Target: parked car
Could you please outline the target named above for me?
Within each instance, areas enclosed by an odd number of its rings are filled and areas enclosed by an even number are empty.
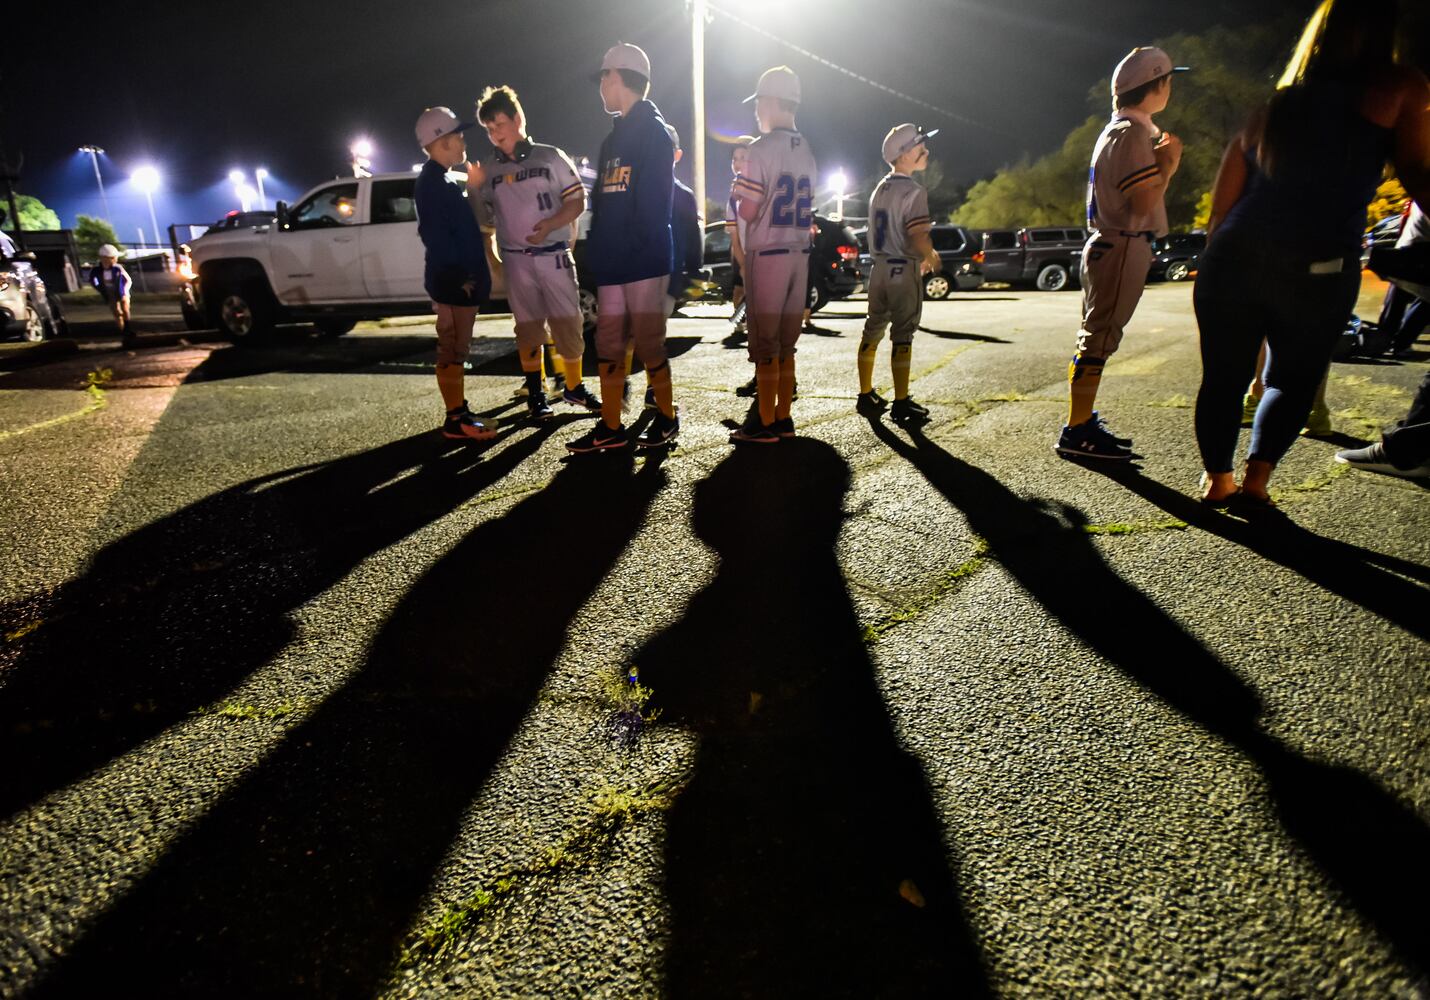
[[[984,279],[990,282],[1002,282],[1018,287],[1031,287],[1044,291],[1057,291],[1072,287],[1077,281],[1077,265],[1088,234],[1081,228],[1038,227],[1015,230],[991,230],[982,232],[981,244],[984,257],[981,265]]]
[[[1187,280],[1197,269],[1200,255],[1205,250],[1207,239],[1206,234],[1192,233],[1188,234],[1171,234],[1156,241],[1153,246],[1154,256],[1149,272],[1149,278],[1159,278],[1174,282]]]
[[[45,284],[34,267],[35,253],[21,252],[0,259],[0,329],[7,338],[17,336],[23,340],[35,342],[66,334],[67,328],[59,300],[49,297]]]
[[[251,228],[272,225],[276,220],[276,214],[272,211],[234,211],[229,212],[221,219],[210,225],[204,235],[236,229]]]
[[[1372,251],[1377,248],[1387,248],[1394,247],[1398,241],[1404,222],[1404,214],[1397,214],[1383,219],[1378,222],[1367,231],[1363,240],[1362,257],[1361,262],[1363,267],[1367,266]]]
[[[819,215],[814,216],[818,234],[813,240],[810,265],[812,270],[809,304],[812,311],[818,312],[831,300],[845,299],[860,289],[862,278],[858,264],[860,253],[856,234],[841,222]],[[733,286],[733,271],[730,258],[730,240],[723,221],[706,224],[704,263],[710,281],[718,286],[719,294],[726,299],[730,298]]]
[[[930,238],[943,264],[943,271],[923,276],[924,298],[934,300],[946,299],[953,291],[970,291],[982,286],[984,279],[981,268],[982,258],[977,236],[965,227],[949,224],[936,224],[931,227]],[[873,264],[873,257],[868,251],[868,230],[862,229],[855,233],[859,249],[858,266],[863,283],[867,287]]]

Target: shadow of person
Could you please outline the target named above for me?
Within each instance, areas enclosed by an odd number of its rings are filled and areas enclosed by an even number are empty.
[[[656,463],[634,474],[630,460],[567,466],[542,490],[475,530],[446,553],[411,589],[381,628],[359,673],[284,738],[272,754],[240,780],[134,891],[103,917],[39,990],[45,996],[95,995],[128,983],[153,996],[371,996],[379,992],[420,909],[434,873],[457,839],[467,811],[509,745],[566,641],[567,625],[625,550],[666,477]],[[496,603],[482,592],[510,583],[515,597]],[[579,537],[560,525],[581,525]]]
[[[1417,814],[1368,777],[1353,769],[1306,759],[1260,728],[1261,700],[1243,680],[1139,590],[1125,581],[1104,561],[1084,527],[1087,519],[1074,507],[1021,498],[988,473],[960,460],[915,430],[908,442],[882,423],[870,421],[876,436],[909,462],[954,506],[964,513],[971,529],[986,540],[990,556],[1071,633],[1120,671],[1201,728],[1236,747],[1262,771],[1281,825],[1348,900],[1378,926],[1402,957],[1422,971],[1430,969],[1430,946],[1418,906],[1406,906],[1406,901],[1424,899],[1430,890],[1430,832]]]
[[[6,761],[7,779],[0,783],[0,815],[10,815],[218,700],[285,646],[295,634],[289,613],[338,581],[366,557],[418,530],[506,476],[545,440],[550,428],[513,439],[499,450],[442,440],[429,431],[339,459],[267,475],[227,488],[137,530],[100,550],[84,574],[38,605],[19,604],[0,609],[8,634],[25,633],[0,647],[9,674],[0,701],[0,758]]]
[[[972,341],[981,343],[1002,344],[1011,344],[1008,340],[994,336],[958,331],[935,329],[924,326],[919,326],[918,331],[942,338]]]
[[[903,997],[985,995],[987,986],[949,867],[951,849],[935,813],[921,767],[899,746],[834,552],[851,471],[834,449],[813,439],[795,439],[772,449],[738,449],[695,489],[694,531],[721,556],[717,577],[691,603],[684,619],[642,649],[635,661],[666,721],[693,728],[701,739],[693,776],[669,812],[666,878],[673,925],[666,970],[667,994],[678,997]]]

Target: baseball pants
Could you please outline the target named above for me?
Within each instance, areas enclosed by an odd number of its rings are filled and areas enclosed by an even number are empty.
[[[921,320],[923,295],[919,264],[916,260],[903,258],[876,258],[868,292],[868,312],[862,339],[863,345],[878,344],[888,330],[893,344],[911,344]]]
[[[1154,254],[1151,240],[1144,235],[1094,232],[1084,248],[1080,271],[1083,291],[1083,320],[1077,343],[1077,352],[1079,356],[1108,359],[1118,350],[1126,327],[1141,298]]]
[[[558,353],[565,358],[580,357],[584,352],[579,292],[574,263],[569,251],[527,254],[518,251],[504,251],[508,300],[514,316],[519,351],[527,352],[537,349],[545,342],[545,329],[548,324]]]
[[[800,334],[808,284],[809,251],[775,248],[747,253],[745,279],[749,357],[756,362],[794,356]]]

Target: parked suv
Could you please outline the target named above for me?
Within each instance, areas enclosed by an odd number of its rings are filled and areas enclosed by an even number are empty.
[[[1154,257],[1149,272],[1149,277],[1175,282],[1187,280],[1197,268],[1200,255],[1205,250],[1207,239],[1206,234],[1171,234],[1154,242]]]
[[[1047,291],[1056,291],[1071,287],[1076,281],[1077,265],[1088,234],[1081,228],[1037,227],[1014,230],[991,230],[982,232],[982,269],[985,280]]]
[[[414,197],[415,172],[330,180],[310,190],[292,207],[279,202],[272,225],[226,227],[193,240],[183,273],[187,279],[181,294],[186,314],[206,321],[237,341],[267,332],[281,322],[310,322],[329,335],[345,333],[361,320],[430,313],[431,305],[423,285],[424,251],[418,235]]]
[[[0,330],[6,336],[18,336],[27,341],[37,342],[50,337],[61,336],[67,332],[59,301],[48,296],[45,284],[33,267],[34,253],[24,252],[0,259]]]
[[[809,303],[812,311],[818,312],[831,300],[845,299],[856,292],[862,283],[858,265],[859,245],[856,235],[850,228],[832,219],[817,214],[814,218],[818,233],[813,241],[810,265],[812,272]],[[731,297],[733,282],[729,236],[723,221],[706,224],[704,264],[712,282],[718,286],[722,296],[727,299]]]
[[[984,280],[981,268],[982,256],[976,235],[966,228],[949,224],[936,224],[931,227],[930,236],[934,248],[941,260],[944,269],[940,272],[923,276],[924,297],[928,299],[937,300],[945,299],[953,291],[970,291],[980,287]],[[863,282],[867,286],[873,265],[873,257],[868,251],[868,229],[861,229],[856,235],[860,252],[858,260]]]

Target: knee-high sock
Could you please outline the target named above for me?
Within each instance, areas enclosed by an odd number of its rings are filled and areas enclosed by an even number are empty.
[[[568,389],[577,389],[582,383],[582,357],[573,357],[562,358],[566,385]]]
[[[878,341],[871,342],[861,342],[858,352],[858,374],[861,394],[866,394],[873,391],[873,372],[877,353]]]
[[[777,399],[780,379],[780,368],[778,359],[771,358],[756,362],[757,401],[760,421],[765,425],[771,424],[776,418]]]
[[[670,366],[668,360],[653,369],[647,367],[647,375],[650,386],[654,391],[656,403],[660,412],[667,418],[674,418],[675,414],[673,399],[673,384]]]
[[[906,399],[909,395],[912,344],[894,344],[892,348],[891,365],[894,387],[894,400]]]
[[[1085,423],[1091,419],[1106,359],[1078,356],[1074,357],[1069,366],[1069,414],[1067,425],[1070,427]]]
[[[601,359],[597,362],[601,387],[602,417],[607,427],[614,430],[621,426],[623,399],[624,367],[622,361]]]
[[[564,360],[554,348],[552,344],[548,343],[543,348],[544,356],[549,359],[548,366],[552,374],[558,378],[565,378],[565,365]]]
[[[464,394],[464,366],[460,363],[455,364],[439,365],[436,368],[436,379],[446,410],[451,411],[462,407],[465,401]]]
[[[782,420],[790,417],[793,399],[793,393],[796,379],[795,370],[795,356],[780,358],[779,369],[778,393],[776,408],[776,419]]]

